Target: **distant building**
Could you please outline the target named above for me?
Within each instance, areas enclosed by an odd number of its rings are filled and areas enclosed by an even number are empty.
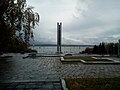
[[[85,51],[85,53],[92,54],[93,50],[93,48],[86,48]]]
[[[61,23],[57,22],[57,53],[62,53],[61,48],[61,41],[62,33],[61,35],[62,31],[62,23],[60,22]]]

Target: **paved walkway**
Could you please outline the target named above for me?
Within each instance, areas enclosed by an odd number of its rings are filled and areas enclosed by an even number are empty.
[[[26,88],[34,90],[36,86],[36,88],[36,89],[41,90],[61,90],[60,82],[60,78],[69,77],[120,77],[120,65],[84,65],[79,62],[77,63],[71,64],[73,63],[61,63],[59,59],[61,58],[57,57],[40,57],[32,59],[33,58],[27,58],[25,59],[21,58],[25,55],[17,54],[12,54],[13,56],[11,59],[5,60],[0,61],[0,82],[4,83],[5,84],[0,84],[3,89],[3,87],[5,88],[9,87],[19,89],[19,88],[21,89]],[[38,86],[40,87],[37,88],[37,85]],[[41,85],[38,85],[39,84]],[[46,87],[48,88],[45,88]]]
[[[61,85],[59,81],[39,81],[35,82],[19,82],[5,83],[0,84],[0,90],[61,90]]]

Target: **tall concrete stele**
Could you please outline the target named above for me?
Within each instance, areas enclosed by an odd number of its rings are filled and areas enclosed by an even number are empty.
[[[61,48],[61,41],[62,33],[61,35],[62,31],[62,23],[60,22],[61,23],[57,22],[57,52],[58,54],[62,53]]]

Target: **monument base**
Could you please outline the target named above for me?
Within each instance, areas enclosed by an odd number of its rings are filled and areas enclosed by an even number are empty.
[[[63,52],[56,52],[56,54],[63,54]]]

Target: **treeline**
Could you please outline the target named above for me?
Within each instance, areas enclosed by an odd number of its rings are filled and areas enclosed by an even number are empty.
[[[32,29],[34,29],[34,28],[38,21],[39,23],[39,17],[38,13],[34,12],[33,11],[33,7],[28,7],[27,3],[26,5],[26,0],[0,0],[0,52],[17,52],[24,51],[28,50],[29,43],[29,39],[32,38],[33,38],[33,33]]]
[[[118,55],[118,43],[102,43],[104,42],[100,43],[99,45],[94,45],[94,47],[92,48],[86,48],[85,51],[81,52],[83,53],[94,54],[99,54],[104,55],[105,54],[114,55]]]

